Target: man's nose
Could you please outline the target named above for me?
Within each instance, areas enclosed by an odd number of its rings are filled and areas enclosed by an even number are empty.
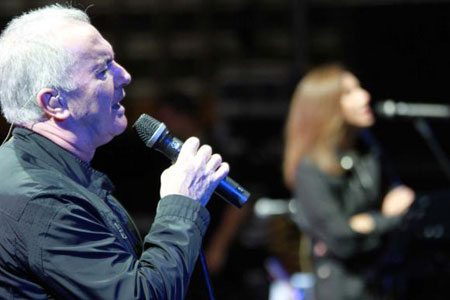
[[[131,76],[126,70],[126,69],[119,64],[115,62],[117,70],[115,78],[115,85],[118,86],[124,86],[128,85],[131,81]]]

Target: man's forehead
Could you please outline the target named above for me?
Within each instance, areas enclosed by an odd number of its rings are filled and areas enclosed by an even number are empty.
[[[66,28],[62,27],[60,31],[64,44],[68,49],[70,51],[85,59],[102,60],[112,58],[113,54],[112,46],[104,39],[94,26],[88,24],[79,22],[74,24],[67,24]]]

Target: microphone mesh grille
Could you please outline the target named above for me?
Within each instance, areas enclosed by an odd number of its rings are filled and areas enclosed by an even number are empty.
[[[157,130],[161,123],[161,122],[146,114],[142,114],[134,124],[133,127],[136,131],[138,135],[143,141],[146,145],[148,144],[154,134]]]

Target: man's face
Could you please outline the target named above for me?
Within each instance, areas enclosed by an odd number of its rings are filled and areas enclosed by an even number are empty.
[[[131,82],[131,77],[125,69],[114,61],[114,53],[111,46],[92,25],[81,23],[76,23],[65,33],[65,42],[69,51],[74,55],[75,63],[71,73],[77,85],[77,89],[69,95],[68,106],[73,118],[73,131],[81,138],[97,147],[110,141],[113,137],[122,133],[128,124],[125,114],[125,108],[119,103],[125,96],[124,87]]]

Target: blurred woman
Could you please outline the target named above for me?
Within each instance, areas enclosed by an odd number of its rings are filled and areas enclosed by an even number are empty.
[[[318,67],[308,73],[299,83],[293,95],[285,130],[285,145],[283,167],[284,182],[295,194],[297,209],[297,220],[301,230],[310,237],[312,244],[313,267],[316,280],[316,300],[351,299],[365,300],[374,298],[368,287],[368,281],[376,256],[382,245],[384,235],[397,226],[403,213],[407,210],[414,198],[414,192],[406,186],[397,186],[381,197],[382,190],[380,166],[376,157],[369,147],[361,147],[358,138],[360,130],[372,126],[376,121],[369,105],[370,96],[353,74],[336,64]]]

